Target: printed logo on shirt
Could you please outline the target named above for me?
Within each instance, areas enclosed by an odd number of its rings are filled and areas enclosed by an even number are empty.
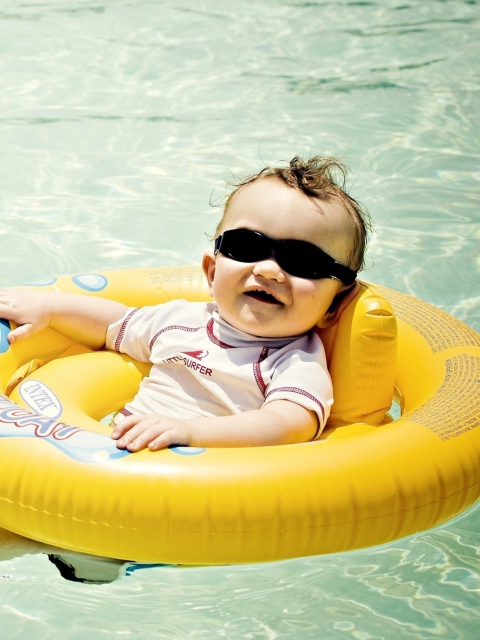
[[[202,375],[207,376],[212,376],[212,369],[201,364],[201,360],[208,356],[208,350],[195,350],[197,351],[182,352],[172,357],[161,360],[160,362],[167,364],[176,364],[183,363],[186,367],[198,372]]]
[[[201,360],[207,356],[208,356],[208,350],[195,350],[197,351],[182,352],[183,354],[194,358],[198,360]]]

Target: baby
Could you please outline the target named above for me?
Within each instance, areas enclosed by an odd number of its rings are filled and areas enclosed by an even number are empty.
[[[0,291],[0,316],[18,324],[8,337],[11,344],[48,326],[94,349],[108,348],[152,364],[150,375],[144,379],[136,396],[117,414],[112,435],[119,448],[156,450],[173,445],[227,447],[271,445],[304,442],[319,437],[334,401],[322,343],[314,329],[333,325],[355,293],[357,271],[362,268],[369,222],[368,213],[343,190],[346,170],[336,159],[316,157],[304,161],[296,156],[287,167],[270,167],[240,182],[228,198],[215,235],[215,250],[204,253],[202,265],[214,302],[196,303],[177,300],[156,306],[133,309],[112,300],[31,289],[5,289]],[[344,179],[338,184],[335,179],[337,173]]]

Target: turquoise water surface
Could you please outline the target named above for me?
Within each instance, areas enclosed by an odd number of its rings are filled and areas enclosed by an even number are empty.
[[[0,0],[0,286],[18,284],[58,275],[124,267],[199,263],[219,215],[214,205],[225,193],[225,175],[258,171],[264,164],[289,159],[298,153],[329,152],[342,156],[352,168],[351,193],[368,207],[376,223],[365,278],[412,294],[440,307],[480,331],[480,133],[479,75],[480,7],[475,0],[352,1],[242,0],[235,2],[179,0],[32,0],[28,2]],[[259,565],[193,568],[160,566],[146,569],[110,563],[85,569],[113,582],[86,584],[65,580],[39,544],[0,532],[0,638],[91,640],[124,638],[147,639],[400,639],[404,638],[477,640],[479,633],[480,556],[479,551],[480,509],[479,505],[442,527],[374,549]]]

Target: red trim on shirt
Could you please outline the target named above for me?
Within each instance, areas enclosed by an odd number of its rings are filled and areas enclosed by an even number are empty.
[[[207,331],[207,335],[212,342],[218,346],[225,349],[234,348],[236,348],[233,346],[223,342],[216,337],[213,332],[214,319],[212,317],[208,322],[206,327]]]
[[[261,362],[268,356],[269,348],[270,347],[264,346],[257,362],[253,363],[253,372],[255,380],[261,392],[265,395],[266,385],[261,372]]]
[[[281,387],[271,390],[266,396],[267,399],[271,394],[278,392],[286,392],[297,393],[312,400],[320,407],[322,415],[322,423],[326,422],[325,421],[325,409],[322,403],[315,397],[309,393],[302,389],[294,387]]]
[[[203,326],[197,327],[188,327],[180,325],[171,325],[164,328],[157,332],[150,342],[149,348],[151,352],[153,345],[159,336],[163,333],[170,330],[179,330],[187,332],[196,332],[204,328]]]
[[[127,325],[130,320],[135,313],[139,311],[139,308],[137,308],[132,310],[124,320],[117,336],[115,343],[114,348],[116,352],[120,353],[120,345],[125,333]]]

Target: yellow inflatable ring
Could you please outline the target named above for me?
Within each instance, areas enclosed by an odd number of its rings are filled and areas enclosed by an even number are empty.
[[[331,418],[321,441],[289,446],[234,449],[200,449],[178,448],[152,453],[147,451],[131,454],[117,450],[108,436],[110,427],[97,421],[132,397],[147,367],[111,352],[91,352],[50,330],[9,346],[6,337],[8,322],[0,322],[0,527],[45,543],[92,554],[136,561],[182,564],[216,564],[264,561],[342,551],[383,543],[438,525],[472,505],[480,495],[480,335],[439,309],[394,290],[363,284],[356,299],[348,306],[337,326],[323,334],[336,396]],[[34,285],[113,298],[130,305],[153,304],[176,297],[200,301],[208,296],[197,268],[182,267],[118,271],[69,277]],[[393,421],[386,417],[394,392],[402,415]]]

